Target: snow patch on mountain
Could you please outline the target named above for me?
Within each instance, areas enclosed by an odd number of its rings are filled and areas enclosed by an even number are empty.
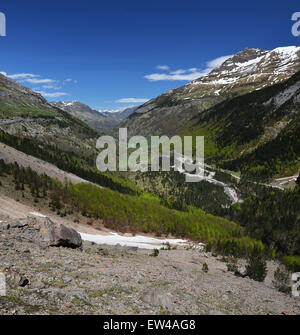
[[[165,244],[178,245],[183,245],[187,244],[187,240],[177,239],[160,239],[147,236],[137,235],[135,236],[121,235],[117,233],[111,232],[109,234],[103,235],[98,234],[96,235],[81,233],[80,234],[83,240],[93,242],[97,244],[118,245],[132,247],[136,247],[146,249],[159,249],[165,246]]]

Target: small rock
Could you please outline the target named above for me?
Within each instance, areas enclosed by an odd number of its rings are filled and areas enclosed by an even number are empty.
[[[137,252],[138,248],[139,247],[129,246],[131,247],[127,247],[127,251],[132,252]]]
[[[65,276],[64,275],[63,280],[65,283],[69,283],[73,281],[73,277],[67,276]]]
[[[8,223],[4,222],[0,222],[0,230],[7,230],[11,227],[10,226]]]
[[[200,263],[200,259],[194,256],[192,256],[192,258],[191,263],[195,264],[199,264]]]
[[[153,290],[144,294],[142,298],[141,298],[143,302],[147,303],[153,306],[161,306],[166,308],[170,311],[174,310],[173,309],[173,303],[168,293],[162,291],[158,289],[153,289]]]
[[[108,256],[109,254],[108,250],[106,249],[98,249],[99,254],[100,254],[104,256]]]
[[[90,301],[89,297],[85,291],[75,290],[67,293],[69,296],[76,297],[82,300],[88,301],[88,302]]]
[[[16,271],[9,268],[7,268],[2,271],[0,271],[4,274],[6,281],[7,285],[11,288],[24,287],[29,284],[29,280],[23,275]]]

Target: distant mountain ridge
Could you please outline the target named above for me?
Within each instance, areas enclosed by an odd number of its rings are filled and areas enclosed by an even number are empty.
[[[98,111],[94,110],[87,105],[78,101],[70,101],[68,102],[64,101],[59,102],[51,102],[52,105],[63,110],[81,120],[87,124],[91,127],[103,133],[107,133],[117,125],[117,121],[113,118],[98,112]]]
[[[81,102],[77,101],[62,101],[58,102],[51,102],[52,105],[63,110],[67,112],[86,123],[91,127],[99,131],[104,133],[108,133],[127,117],[135,111],[136,107],[121,109],[117,111],[98,111],[93,109],[87,105]]]
[[[105,111],[101,111],[101,109],[99,112],[105,115],[113,117],[120,122],[127,118],[129,116],[137,110],[138,106],[132,106],[134,107],[122,108],[118,110]]]

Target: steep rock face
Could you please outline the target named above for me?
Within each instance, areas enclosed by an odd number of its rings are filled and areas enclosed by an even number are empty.
[[[300,47],[282,47],[270,51],[266,51],[258,49],[246,49],[240,52],[228,59],[219,67],[213,70],[207,75],[193,81],[183,86],[168,92],[148,102],[139,108],[127,119],[119,126],[127,127],[129,131],[129,135],[160,135],[165,134],[170,136],[180,133],[194,116],[205,110],[226,100],[278,83],[287,79],[300,70]]]

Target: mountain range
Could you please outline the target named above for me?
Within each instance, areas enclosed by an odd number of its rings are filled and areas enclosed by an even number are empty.
[[[167,92],[141,106],[117,111],[97,111],[78,101],[50,103],[41,95],[0,74],[0,219],[4,226],[3,245],[8,252],[7,236],[12,237],[9,229],[20,228],[25,238],[34,237],[41,226],[34,227],[30,224],[6,222],[7,217],[26,217],[29,212],[38,217],[49,216],[58,223],[62,221],[76,228],[107,239],[107,231],[114,237],[120,233],[132,233],[134,240],[140,233],[153,235],[175,237],[188,240],[187,250],[178,250],[176,278],[182,283],[182,277],[178,271],[178,258],[183,251],[193,258],[187,264],[195,266],[196,275],[215,277],[216,273],[223,277],[227,263],[227,275],[250,284],[246,277],[262,282],[267,276],[265,258],[272,259],[272,264],[283,262],[286,271],[300,272],[300,188],[295,181],[298,177],[300,164],[300,47],[281,47],[270,51],[247,49],[236,54],[208,74],[176,89]],[[203,179],[197,183],[186,183],[185,171],[113,172],[100,172],[96,167],[96,141],[102,134],[115,134],[118,127],[127,127],[129,135],[205,136],[205,169]],[[205,243],[205,263],[216,255],[222,256],[223,270],[215,272],[196,259],[202,250]],[[118,247],[123,263],[126,255],[131,269],[136,269],[136,250],[123,251]],[[112,259],[109,252],[101,254],[102,248],[89,243],[86,255],[91,256],[91,247],[95,248],[97,260],[102,256]],[[70,288],[59,280],[41,284],[41,290],[59,287]],[[31,272],[30,281],[37,285],[36,278],[41,274],[44,279],[45,260],[42,267]],[[176,250],[166,243],[161,254],[169,256]],[[100,299],[104,296],[102,291],[90,294]],[[23,241],[18,230],[14,242]],[[27,273],[33,263],[30,257],[30,265],[23,268]],[[160,251],[156,249],[150,256],[158,256]],[[242,267],[237,266],[240,258],[244,258]],[[146,255],[143,251],[141,255],[144,263]],[[157,269],[153,268],[156,275],[151,279],[157,279]],[[9,258],[13,265],[17,258]],[[271,274],[278,272],[273,266]],[[11,255],[18,256],[13,248]],[[53,255],[43,248],[43,252]],[[9,302],[20,301],[13,298]],[[107,292],[116,292],[110,288]]]
[[[229,58],[220,66],[213,70],[208,74],[185,85],[165,93],[139,107],[129,118],[122,122],[120,126],[128,128],[128,135],[177,135],[182,132],[193,117],[210,108],[226,100],[255,91],[288,79],[300,69],[300,47],[292,47],[282,47],[269,51],[253,48],[244,50]]]
[[[246,49],[229,58],[220,66],[204,76],[176,89],[171,90],[139,107],[133,107],[116,111],[97,111],[78,101],[50,103],[39,94],[0,74],[0,129],[8,135],[34,140],[42,146],[51,146],[67,152],[73,152],[83,157],[88,154],[95,156],[94,142],[100,134],[115,132],[118,127],[127,127],[129,135],[205,135],[205,152],[207,162],[236,171],[264,176],[279,176],[296,173],[299,166],[298,131],[299,87],[300,47],[281,47],[270,51],[255,49]],[[275,148],[283,148],[281,153],[276,152]]]
[[[137,109],[134,113],[122,122],[120,126],[127,127],[130,135],[183,135],[205,136],[205,160],[220,167],[256,176],[267,177],[291,175],[298,172],[300,165],[299,130],[298,126],[299,122],[300,54],[300,47],[282,47],[269,51],[257,49],[247,49],[226,60],[223,64],[206,75],[187,84],[153,99]]]
[[[52,105],[65,111],[84,122],[94,129],[104,133],[108,133],[127,117],[135,111],[136,107],[125,108],[117,110],[109,111],[98,111],[93,109],[87,105],[78,101],[70,101],[68,102],[64,101],[59,102],[51,102]]]
[[[134,112],[138,107],[139,106],[132,106],[134,107],[123,108],[115,110],[110,110],[106,111],[106,110],[101,111],[101,109],[99,112],[105,115],[106,115],[110,116],[114,118],[118,121],[120,122],[124,120]]]

